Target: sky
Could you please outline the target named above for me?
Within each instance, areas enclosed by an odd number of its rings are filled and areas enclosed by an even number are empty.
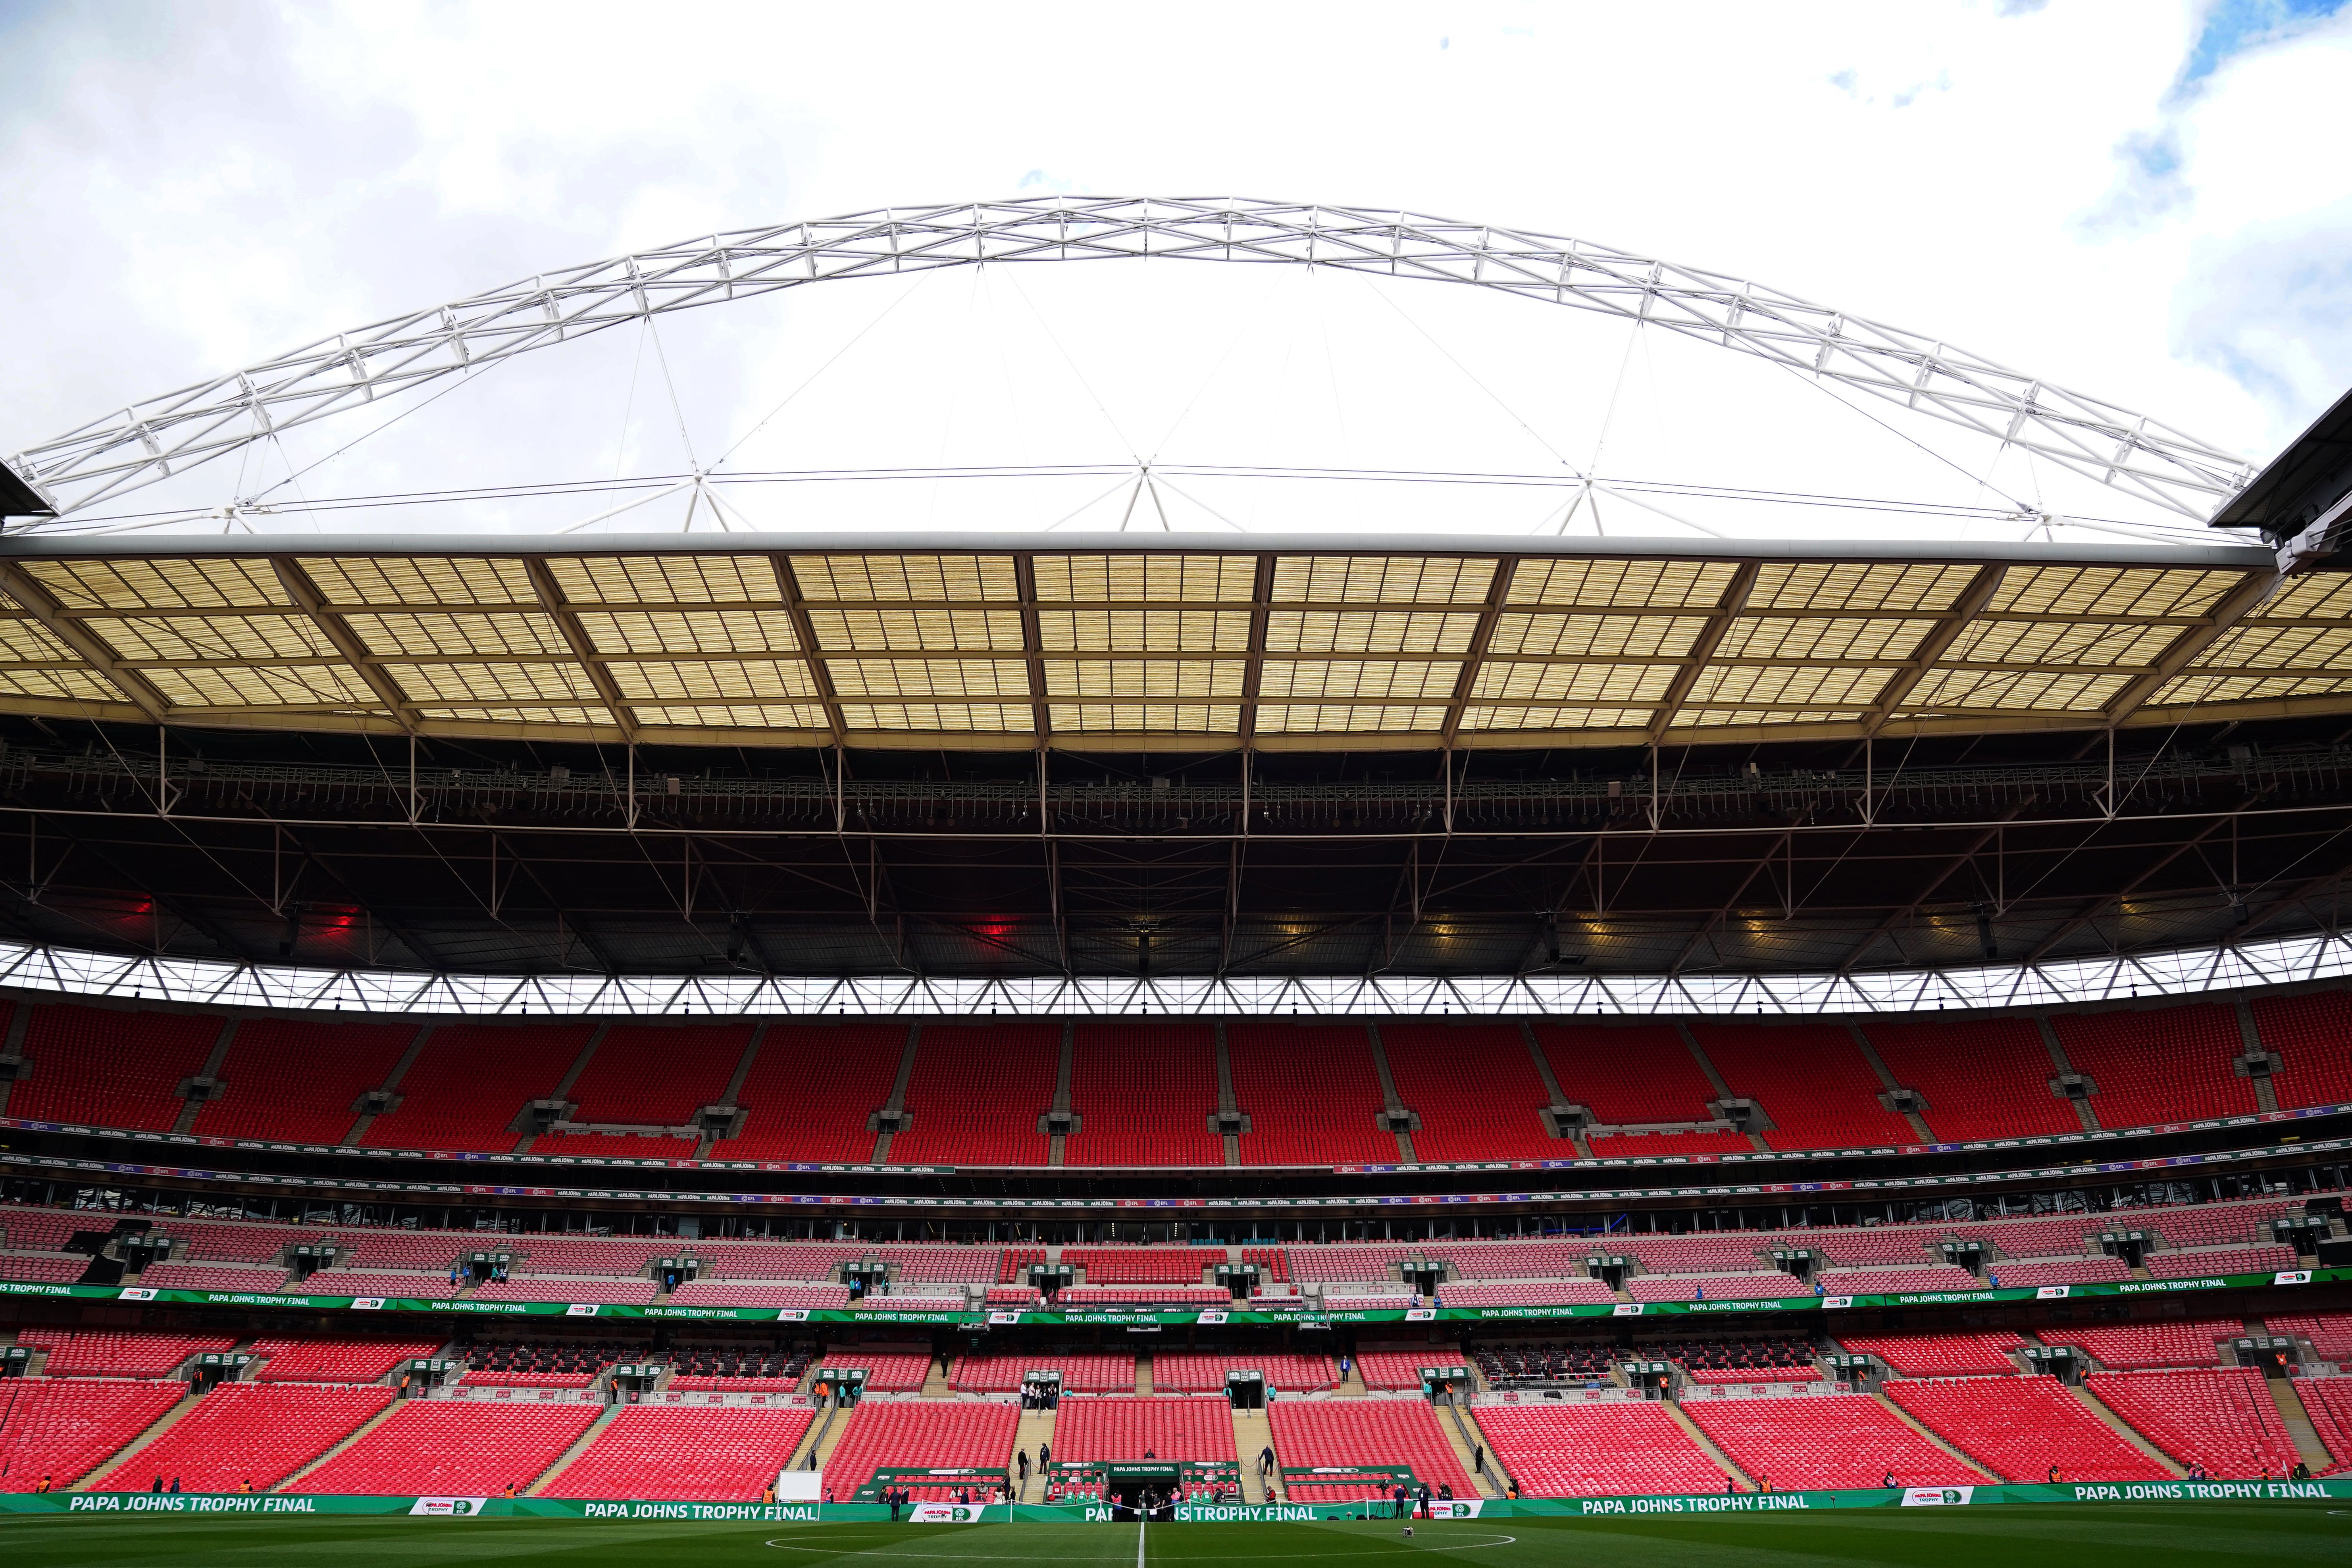
[[[2352,385],[2352,163],[2332,154],[2352,61],[2352,8],[2340,0],[2012,0],[1858,5],[702,6],[109,4],[0,4],[0,303],[13,350],[0,386],[0,453],[311,339],[561,267],[719,232],[892,205],[1035,195],[1243,195],[1418,211],[1572,237],[1739,277],[1917,332],[2152,416],[2259,462]],[[373,434],[378,410],[289,433],[99,510],[266,531],[529,531],[572,526],[624,500],[478,492],[716,469],[732,475],[724,522],[770,529],[1109,528],[2015,537],[2029,509],[2144,530],[2178,520],[1969,435],[1841,406],[1832,391],[1712,348],[1523,300],[1316,271],[1160,264],[988,268],[806,290],[616,330],[483,375]],[[1411,469],[1511,476],[1507,484],[1407,483],[1369,476]],[[688,495],[594,526],[681,527]],[[1599,506],[1567,510],[1580,470],[1624,481]],[[904,470],[1016,466],[1021,478],[906,478]],[[331,501],[465,490],[446,500],[336,510]],[[858,481],[782,478],[850,468],[893,474]],[[1234,475],[1250,465],[1318,470],[1282,481]],[[1120,482],[1146,461],[1168,469],[1165,488]],[[225,521],[216,510],[244,497],[271,510]]]

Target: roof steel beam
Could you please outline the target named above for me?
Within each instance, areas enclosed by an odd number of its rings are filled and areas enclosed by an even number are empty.
[[[567,602],[543,557],[526,558],[524,566],[541,609],[553,620],[625,739],[635,742],[638,727],[634,711],[625,700],[586,632]]]
[[[341,616],[328,609],[323,596],[292,556],[272,556],[270,563],[285,591],[392,711],[404,729],[415,733],[419,725],[415,705],[383,668],[380,658],[365,647]]]
[[[1738,566],[1686,656],[1687,661],[1655,708],[1646,739],[1654,746],[1668,732],[1683,704],[1705,670],[1712,653],[1744,608],[1759,574],[1759,564],[1749,561]]]

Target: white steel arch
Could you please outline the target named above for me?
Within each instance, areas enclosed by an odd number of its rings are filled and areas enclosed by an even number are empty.
[[[2026,450],[2120,491],[2200,521],[2252,478],[2245,460],[2144,415],[2040,380],[1922,335],[1853,316],[1748,281],[1583,241],[1411,213],[1235,198],[1051,197],[868,211],[835,218],[724,234],[554,272],[324,338],[257,364],[135,404],[16,453],[9,466],[65,516],[303,424],[455,374],[645,317],[824,281],[995,262],[1157,258],[1322,266],[1379,275],[1459,283],[1634,320],[1827,379]]]

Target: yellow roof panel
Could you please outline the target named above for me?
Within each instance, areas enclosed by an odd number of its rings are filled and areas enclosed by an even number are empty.
[[[2243,579],[2243,573],[2183,568],[2085,566],[2032,566],[2012,564],[1987,605],[1990,611],[2113,617],[2200,616],[2207,613],[2221,596]]]
[[[1447,709],[1439,705],[1423,706],[1273,703],[1260,705],[1255,727],[1259,734],[1397,732],[1430,731],[1443,729]]]
[[[1834,562],[1831,563],[1769,563],[1761,566],[1744,607],[1749,611],[1809,609],[1911,612],[1948,608],[1971,582],[1979,568],[1961,564]]]
[[[1034,730],[1032,711],[1026,705],[990,704],[845,702],[841,705],[845,727],[849,731],[938,732],[946,733],[1030,733]]]
[[[1487,654],[1617,658],[1680,657],[1689,652],[1708,622],[1704,615],[1670,616],[1536,614],[1514,611],[1499,615]]]
[[[2151,664],[2183,634],[2179,626],[2091,621],[2067,622],[2004,621],[1978,620],[1963,630],[1942,656],[1942,662],[1953,664],[1988,664],[2088,666],[2142,668]]]
[[[1471,706],[1465,709],[1461,728],[1464,732],[1536,731],[1642,731],[1650,723],[1654,710],[1646,708],[1629,708],[1516,706],[1501,707]]]
[[[1702,671],[1685,700],[1687,706],[1803,707],[1838,706],[1865,709],[1872,705],[1895,671],[1885,668],[1780,666],[1711,666]]]
[[[1175,653],[1243,652],[1247,650],[1252,616],[1249,611],[1181,610],[1041,610],[1038,615],[1041,645],[1046,650]]]
[[[11,661],[81,663],[81,657],[68,645],[37,622],[25,618],[0,617],[0,657]]]
[[[1623,704],[1663,700],[1674,683],[1679,667],[1664,664],[1489,662],[1482,667],[1471,693],[1472,700],[1587,700]]]
[[[565,600],[572,605],[682,605],[782,603],[782,590],[771,558],[761,555],[692,555],[549,558],[549,568]]]
[[[1457,654],[1470,651],[1481,616],[1475,612],[1388,611],[1306,611],[1273,610],[1267,616],[1266,650],[1278,653],[1375,654]]]
[[[1711,608],[1720,602],[1738,569],[1729,562],[1672,560],[1521,560],[1516,567],[1506,602],[1514,605],[1600,608]]]
[[[1932,670],[1905,697],[1900,709],[1906,714],[1924,714],[1938,709],[1974,710],[2010,710],[2057,712],[2096,710],[2135,678],[2130,675],[2051,671],[2026,668],[2011,670]]]
[[[572,658],[571,647],[551,616],[511,610],[477,613],[423,613],[348,612],[345,623],[371,653],[410,656],[553,655]]]
[[[825,663],[835,690],[842,699],[929,697],[969,698],[1027,698],[1029,691],[1027,667],[1018,660],[849,658],[835,658]]]
[[[522,560],[503,557],[301,556],[296,562],[331,605],[404,608],[430,605],[536,605],[539,601]]]
[[[726,705],[662,706],[632,705],[634,712],[640,724],[662,727],[763,730],[824,730],[828,725],[822,707],[772,704],[731,704]]]
[[[2293,667],[2306,670],[2352,669],[2352,625],[2284,625],[2252,623],[2239,626],[2216,639],[2191,662],[2191,668],[2268,670]]]
[[[504,707],[481,705],[457,708],[425,707],[416,710],[421,719],[450,722],[525,724],[610,730],[614,726],[611,712],[602,708],[538,705]]]
[[[712,610],[582,610],[574,613],[581,627],[598,652],[650,654],[731,653],[750,655],[798,652],[799,639],[792,616],[782,608]]]
[[[1054,697],[1167,699],[1203,699],[1240,697],[1244,689],[1247,666],[1242,660],[1176,659],[1132,660],[1091,659],[1087,660],[1050,659],[1045,662],[1045,690]]]
[[[1458,661],[1276,660],[1266,661],[1261,673],[1260,696],[1265,699],[1450,700],[1463,668]]]
[[[1053,704],[1049,710],[1050,721],[1056,733],[1143,733],[1237,734],[1240,725],[1240,706],[1230,704],[1144,703],[1093,702]]]
[[[2289,579],[2272,597],[2252,614],[2254,619],[2311,618],[2341,620],[2352,616],[2352,572],[2312,572]]]
[[[341,657],[325,632],[309,618],[299,616],[256,615],[181,616],[163,617],[89,617],[82,625],[126,662],[143,661],[264,660]]]
[[[1710,657],[1719,660],[1760,659],[1883,661],[1905,659],[1912,655],[1937,623],[1920,618],[1743,616],[1733,619]]]
[[[1852,710],[1822,710],[1706,707],[1683,709],[1673,719],[1673,728],[1723,728],[1759,725],[1787,725],[1824,723],[1852,723],[1856,716]]]
[[[93,670],[34,668],[18,666],[0,666],[0,692],[22,696],[84,701],[117,702],[126,700],[124,693]]]
[[[380,710],[383,704],[355,670],[342,666],[225,665],[193,668],[147,668],[141,673],[170,703],[193,707],[312,705],[358,706]]]
[[[421,703],[437,700],[445,702],[476,701],[523,706],[548,700],[596,700],[599,694],[588,672],[579,665],[553,662],[517,662],[486,663],[448,662],[386,664],[385,672],[412,699]]]
[[[1274,565],[1271,601],[1288,604],[1345,602],[1400,604],[1480,604],[1485,599],[1497,563],[1493,559],[1432,556],[1316,555],[1278,557]]]
[[[2159,708],[2327,695],[2352,691],[2352,672],[2336,674],[2247,676],[2187,675],[2167,682],[2151,700],[2151,704]]]
[[[791,556],[791,568],[804,600],[827,603],[1019,602],[1018,584],[1013,558],[1006,555],[809,555]]]
[[[869,652],[1019,652],[1025,647],[1019,610],[941,609],[928,608],[844,609],[812,608],[807,612],[819,648],[828,651]]]
[[[27,560],[20,564],[26,574],[41,584],[67,609],[208,608],[264,607],[293,603],[268,561],[243,557],[206,558],[114,558],[86,560]]]
[[[704,703],[747,700],[803,699],[817,696],[817,689],[804,662],[798,660],[677,660],[641,662],[612,661],[604,666],[622,696],[633,703],[639,701]]]
[[[1039,603],[1118,603],[1171,602],[1249,604],[1253,595],[1256,560],[1247,555],[1164,554],[1038,555],[1032,563]]]

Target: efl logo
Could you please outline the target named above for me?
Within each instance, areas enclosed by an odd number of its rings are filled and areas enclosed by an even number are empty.
[[[1824,1298],[1822,1302],[1822,1308],[1826,1310],[1851,1309],[1854,1299],[1850,1296],[1833,1296]]]
[[[2312,1282],[2312,1270],[2293,1270],[2274,1273],[2273,1284],[2285,1285],[2306,1284]]]
[[[1622,1303],[1614,1306],[1612,1315],[1621,1317],[1643,1315],[1645,1303],[1634,1303],[1627,1304]]]
[[[451,1517],[467,1517],[481,1514],[488,1500],[480,1498],[436,1498],[419,1497],[413,1504],[409,1511],[412,1516]]]
[[[377,1298],[354,1299],[352,1304],[353,1310],[380,1310],[384,1309],[386,1299]]]
[[[2036,1293],[2037,1300],[2050,1300],[2065,1299],[2070,1295],[2071,1287],[2063,1285],[2039,1287]]]
[[[1198,1313],[1196,1321],[1204,1324],[1220,1324],[1228,1321],[1229,1312],[1222,1310],[1208,1310]]]
[[[1906,1489],[1902,1500],[1903,1507],[1957,1506],[1968,1505],[1972,1502],[1973,1486],[1969,1487],[1916,1488]]]
[[[576,1317],[592,1317],[597,1315],[600,1310],[598,1304],[572,1304],[567,1307],[567,1315]]]
[[[158,1292],[155,1289],[131,1288],[121,1290],[119,1294],[119,1300],[151,1301],[157,1300]]]
[[[1404,1321],[1434,1321],[1435,1312],[1433,1309],[1415,1309],[1407,1310],[1404,1314]]]

